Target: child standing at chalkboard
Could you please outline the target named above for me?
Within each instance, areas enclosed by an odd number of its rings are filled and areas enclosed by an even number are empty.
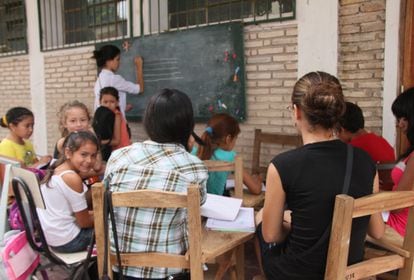
[[[239,125],[236,119],[225,113],[220,113],[213,116],[208,122],[205,130],[201,137],[204,143],[204,145],[194,149],[192,153],[197,155],[202,160],[216,160],[233,162],[237,153],[233,149],[235,145],[240,129]],[[207,184],[207,193],[222,195],[225,193],[226,182],[229,172],[210,172]],[[252,176],[244,170],[243,175],[243,182],[251,193],[256,194],[260,194],[262,187],[262,181],[260,176]]]
[[[142,72],[143,61],[141,57],[135,57],[134,62],[136,67],[137,83],[130,82],[124,79],[122,76],[115,74],[119,67],[120,63],[120,49],[113,45],[103,45],[100,49],[93,52],[93,57],[96,61],[97,66],[100,71],[94,88],[95,96],[95,109],[99,107],[100,91],[102,88],[110,86],[116,88],[119,92],[119,105],[121,113],[125,118],[125,112],[132,108],[131,104],[126,105],[126,93],[137,94],[144,92],[144,84]]]

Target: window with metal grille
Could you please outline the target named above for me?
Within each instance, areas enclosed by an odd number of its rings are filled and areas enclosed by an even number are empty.
[[[0,2],[0,56],[27,53],[27,38],[25,8],[25,2],[22,0],[4,0]]]
[[[150,29],[149,33],[165,31],[175,29],[226,22],[237,20],[241,20],[246,23],[251,22],[255,23],[259,22],[277,20],[285,20],[295,18],[295,0],[168,0],[168,22],[164,19],[153,19],[162,16],[162,12],[160,13],[165,8],[160,0],[149,0]],[[151,11],[158,8],[158,13],[153,11]]]
[[[42,39],[42,50],[54,49],[82,45],[92,44],[98,41],[111,40],[126,37],[128,32],[128,17],[127,0],[65,0],[61,1],[51,0],[40,0],[40,20]]]

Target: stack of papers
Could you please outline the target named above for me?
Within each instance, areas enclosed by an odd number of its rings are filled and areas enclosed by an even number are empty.
[[[208,218],[212,218],[231,221],[235,219],[238,213],[242,203],[242,199],[228,197],[217,195],[211,194],[207,194],[207,198],[205,203],[200,207],[201,211],[201,215]]]
[[[212,230],[227,231],[253,232],[255,232],[254,212],[253,208],[249,208],[241,207],[236,218],[232,221],[228,221],[210,218],[207,220],[206,225],[207,228]]]
[[[255,232],[254,212],[253,208],[249,208],[241,207],[242,201],[241,199],[234,198],[210,194],[207,194],[207,200],[201,207],[201,215],[207,217],[206,227],[213,230],[228,231]]]

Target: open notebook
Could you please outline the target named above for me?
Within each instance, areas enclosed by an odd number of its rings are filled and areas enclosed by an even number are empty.
[[[228,197],[217,195],[211,194],[207,194],[207,198],[205,203],[200,207],[202,216],[210,218],[214,218],[224,220],[230,220],[230,221],[235,219],[240,209],[242,203],[242,199]]]

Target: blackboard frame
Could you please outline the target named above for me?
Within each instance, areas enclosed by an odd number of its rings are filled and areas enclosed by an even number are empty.
[[[96,49],[107,44],[117,45],[121,50],[121,61],[120,68],[117,73],[121,75],[126,79],[136,83],[136,75],[133,63],[133,56],[148,52],[143,55],[144,64],[143,68],[145,88],[144,94],[140,96],[127,94],[127,102],[138,108],[126,113],[127,119],[131,121],[142,121],[143,102],[147,102],[149,97],[157,92],[156,86],[151,87],[149,76],[150,63],[154,62],[153,54],[149,52],[149,48],[154,49],[165,50],[166,43],[177,50],[177,63],[185,64],[184,59],[192,62],[191,66],[187,64],[190,68],[197,64],[204,65],[208,64],[207,71],[203,71],[203,81],[198,80],[198,67],[190,69],[185,78],[166,82],[164,87],[174,87],[187,93],[193,101],[193,107],[196,122],[205,122],[215,113],[226,112],[232,115],[240,122],[246,121],[245,73],[243,24],[239,22],[219,24],[157,34],[131,38],[96,44]],[[205,47],[190,47],[193,45],[186,44],[188,52],[184,53],[180,47],[174,41],[182,43],[195,38],[196,42],[191,42],[195,45],[201,45]],[[198,85],[202,92],[195,90]],[[216,36],[220,40],[216,40],[212,36]],[[169,86],[173,84],[179,86]],[[166,50],[172,52],[175,50]],[[188,57],[182,56],[188,54]],[[211,54],[205,56],[202,54]]]

